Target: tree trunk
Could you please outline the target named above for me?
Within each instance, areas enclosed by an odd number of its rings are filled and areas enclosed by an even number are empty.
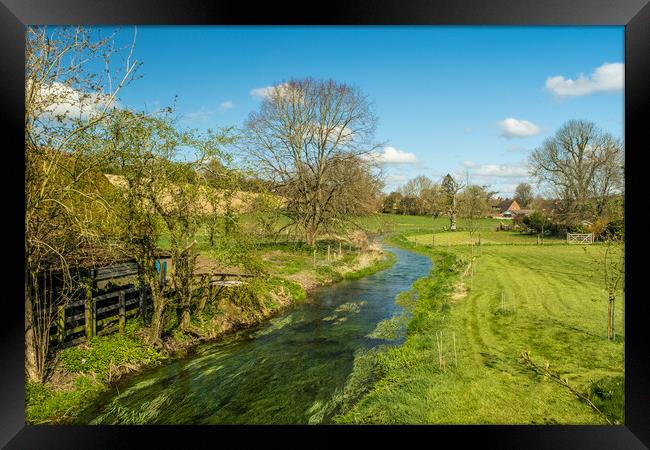
[[[205,308],[208,299],[211,299],[212,295],[212,286],[211,284],[207,284],[207,286],[205,286],[197,308],[197,315],[198,315],[202,314]]]
[[[305,239],[307,244],[311,247],[315,246],[316,240],[316,231],[313,226],[310,226],[306,229],[305,234]]]
[[[615,299],[614,295],[610,293],[609,297],[608,306],[608,325],[607,327],[608,337],[609,341],[614,339],[614,309]]]
[[[27,381],[32,382],[42,382],[42,370],[39,370],[39,362],[37,347],[37,342],[34,330],[33,321],[33,307],[31,299],[31,293],[26,279],[25,302],[25,370]]]
[[[181,316],[181,328],[184,330],[188,330],[190,327],[190,322],[191,318],[190,311],[190,298],[185,297],[182,302],[181,309],[182,307]]]
[[[160,343],[163,327],[165,303],[162,293],[156,287],[152,286],[151,289],[151,294],[154,308],[151,321],[151,326],[149,340],[149,344],[155,345]],[[159,281],[155,279],[154,283],[150,283],[151,286]]]

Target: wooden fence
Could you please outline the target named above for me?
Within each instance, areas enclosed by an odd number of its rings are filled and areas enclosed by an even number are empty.
[[[78,297],[59,306],[56,312],[56,319],[50,330],[50,342],[52,348],[60,348],[78,344],[95,336],[109,334],[117,331],[124,332],[127,320],[139,316],[146,317],[153,307],[149,290],[137,287],[133,284],[118,286],[112,289],[108,287],[104,292],[100,291],[97,286],[102,284],[110,286],[111,281],[121,278],[137,275],[138,271],[137,263],[128,262],[91,270],[91,287]],[[219,293],[223,287],[232,287],[245,283],[231,278],[248,278],[254,276],[249,274],[221,273],[197,274],[198,277],[209,277],[208,284],[212,295],[212,286],[220,286]],[[161,283],[166,283],[164,270],[161,275]]]
[[[144,315],[151,308],[149,292],[132,284],[114,287],[109,286],[111,282],[117,279],[137,275],[139,266],[134,262],[130,261],[90,270],[90,282],[88,287],[76,298],[58,306],[55,322],[50,330],[50,341],[52,347],[63,347],[77,344],[94,336],[107,334],[117,331],[124,331],[127,319],[140,315]],[[99,290],[98,286],[104,285],[104,289]]]
[[[567,244],[593,244],[594,240],[593,237],[593,233],[567,233]]]

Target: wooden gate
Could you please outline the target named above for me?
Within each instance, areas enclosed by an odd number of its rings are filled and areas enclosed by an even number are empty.
[[[593,233],[567,233],[567,244],[593,244]]]

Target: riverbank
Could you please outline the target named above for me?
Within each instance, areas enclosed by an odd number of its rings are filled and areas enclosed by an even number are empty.
[[[622,293],[616,306],[618,338],[613,342],[606,340],[606,298],[603,293],[596,261],[601,247],[517,245],[493,245],[487,246],[451,245],[435,249],[421,243],[431,241],[417,238],[418,233],[406,233],[388,238],[387,243],[427,255],[436,266],[431,275],[415,282],[411,291],[399,296],[397,300],[412,312],[404,344],[360,355],[346,387],[346,398],[334,419],[337,424],[595,424],[624,423],[624,330]]]
[[[177,330],[163,334],[163,348],[154,348],[145,343],[146,327],[137,320],[128,322],[125,333],[95,337],[90,342],[58,352],[53,361],[52,368],[46,382],[42,384],[27,384],[26,389],[26,421],[31,424],[56,424],[73,422],[78,412],[123,377],[150,367],[191,353],[199,344],[220,339],[240,329],[256,325],[292,306],[308,300],[308,295],[313,289],[347,279],[354,279],[367,276],[390,267],[395,261],[394,254],[381,251],[379,247],[371,245],[362,252],[348,251],[344,254],[322,251],[318,257],[302,248],[273,249],[263,256],[267,267],[272,267],[271,276],[253,282],[246,286],[222,293],[217,304],[207,303],[203,313],[193,318],[193,334],[181,333],[172,323],[168,328]]]

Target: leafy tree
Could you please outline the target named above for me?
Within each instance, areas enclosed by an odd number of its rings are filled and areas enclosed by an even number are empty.
[[[168,305],[169,295],[159,281],[159,276],[155,266],[158,239],[163,231],[169,236],[173,265],[171,273],[173,292],[180,306],[181,328],[190,332],[190,306],[195,285],[194,276],[197,254],[195,238],[203,222],[202,218],[206,212],[210,212],[210,193],[205,175],[204,165],[221,154],[221,147],[230,140],[226,132],[215,133],[211,131],[204,133],[178,129],[172,115],[174,111],[170,108],[155,114],[137,113],[123,110],[111,124],[114,150],[124,177],[125,189],[118,190],[121,201],[115,202],[117,215],[120,219],[119,236],[127,252],[137,260],[142,270],[142,281],[150,289],[154,308],[150,331],[149,340],[152,344],[159,344],[163,325],[164,312]]]
[[[544,229],[548,229],[551,223],[543,213],[539,211],[535,211],[523,218],[523,222],[527,227],[534,230],[538,233],[542,232]]]
[[[112,115],[118,92],[133,79],[139,63],[132,59],[133,46],[123,49],[116,48],[113,35],[102,37],[97,33],[81,27],[62,27],[54,29],[30,26],[26,28],[25,58],[25,364],[27,381],[38,382],[43,380],[49,344],[49,333],[57,307],[68,301],[75,288],[72,268],[81,261],[95,255],[93,248],[101,244],[102,216],[109,206],[97,184],[96,171],[105,158],[94,136],[95,130]],[[59,273],[59,284],[54,297],[44,298],[44,271]],[[124,55],[125,65],[116,71],[115,58]],[[98,64],[107,69],[102,77],[91,69]]]

